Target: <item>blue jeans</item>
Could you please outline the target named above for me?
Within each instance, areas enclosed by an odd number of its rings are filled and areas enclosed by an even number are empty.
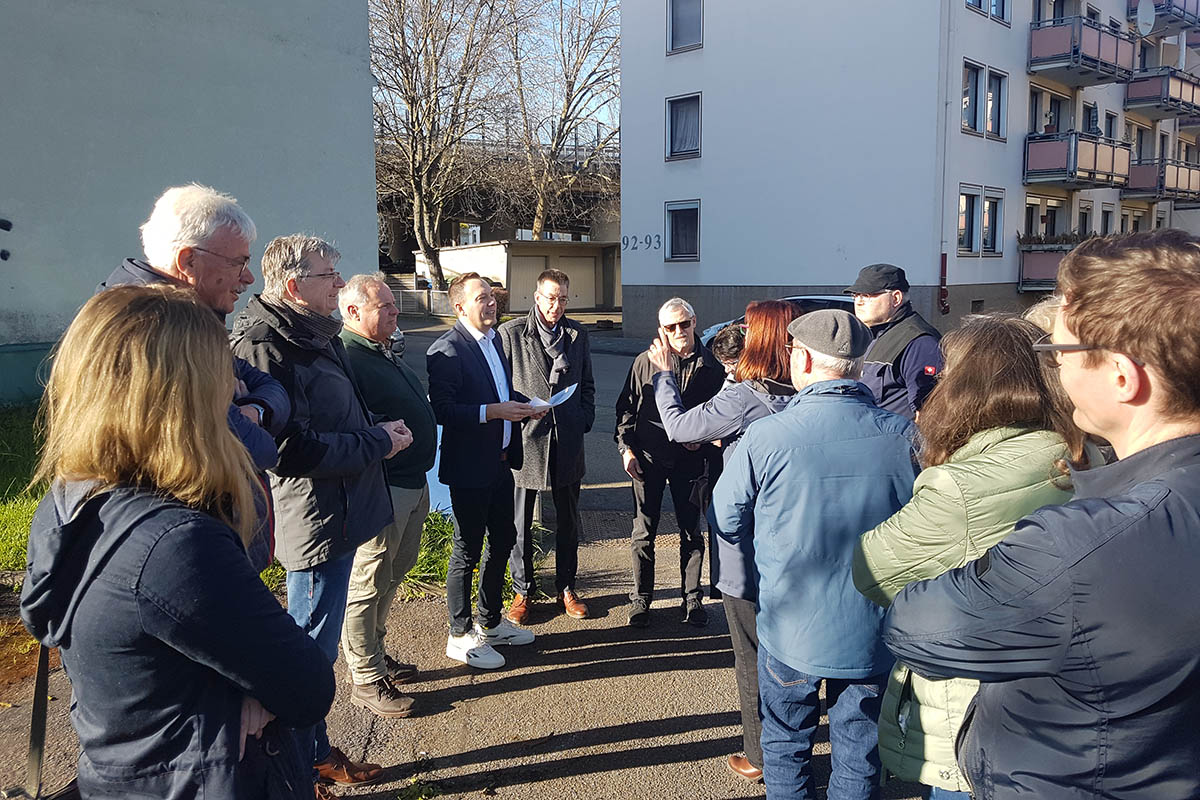
[[[970,794],[966,792],[953,791],[944,789],[937,787],[930,787],[930,791],[926,796],[927,800],[971,800]]]
[[[834,679],[806,674],[792,668],[772,656],[760,642],[758,660],[764,778],[768,800],[786,797],[815,798],[811,766],[812,747],[820,716],[819,684],[824,680],[829,720],[832,768],[827,794],[828,800],[879,800],[878,719],[887,673],[861,679]]]
[[[348,593],[348,587],[355,551],[351,550],[342,556],[309,569],[287,573],[286,584],[289,616],[317,643],[332,665],[336,660]],[[300,756],[309,760],[305,763],[313,764],[327,758],[331,749],[324,720],[311,727],[295,730]]]

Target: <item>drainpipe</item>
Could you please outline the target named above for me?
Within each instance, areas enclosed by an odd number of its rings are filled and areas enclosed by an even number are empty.
[[[949,314],[948,292],[946,270],[948,245],[945,226],[947,214],[945,210],[947,199],[946,178],[948,146],[950,135],[948,128],[951,108],[955,99],[952,82],[953,70],[952,48],[954,27],[953,23],[955,10],[952,3],[939,3],[945,18],[943,34],[944,59],[942,68],[944,77],[944,101],[938,115],[939,135],[939,160],[937,171],[940,187],[941,198],[937,207],[939,211],[939,246],[940,254],[938,300],[939,311],[944,315]]]

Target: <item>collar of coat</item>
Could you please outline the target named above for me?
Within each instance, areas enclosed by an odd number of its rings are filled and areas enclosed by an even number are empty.
[[[1080,471],[1072,470],[1071,477],[1077,499],[1092,497],[1109,497],[1126,493],[1136,485],[1153,479],[1171,470],[1185,466],[1200,466],[1200,433],[1166,441],[1152,446],[1109,464]]]

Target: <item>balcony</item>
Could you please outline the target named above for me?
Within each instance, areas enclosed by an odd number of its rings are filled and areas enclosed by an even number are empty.
[[[1101,136],[1073,131],[1062,133],[1032,134],[1026,137],[1024,179],[1025,184],[1052,184],[1071,189],[1081,189],[1125,186],[1128,180],[1131,157],[1131,145]]]
[[[1149,70],[1139,70],[1127,85],[1125,107],[1126,111],[1133,111],[1152,120],[1160,120],[1175,117],[1200,115],[1200,79],[1193,75],[1170,67],[1160,67]]]
[[[1191,30],[1200,29],[1200,0],[1155,0],[1153,4],[1155,15],[1155,20],[1152,35],[1172,35],[1182,30]],[[1127,0],[1127,19],[1136,23],[1139,0]]]
[[[1028,71],[1055,80],[1072,87],[1086,87],[1129,80],[1133,76],[1135,44],[1133,34],[1116,31],[1086,18],[1078,16],[1034,22],[1031,26]]]
[[[1131,166],[1128,182],[1121,192],[1123,198],[1141,198],[1153,200],[1163,200],[1200,201],[1200,166],[1172,159],[1148,159],[1134,162]]]

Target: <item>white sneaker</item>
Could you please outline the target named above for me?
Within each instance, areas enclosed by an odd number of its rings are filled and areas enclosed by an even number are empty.
[[[496,669],[505,666],[505,658],[493,648],[475,629],[461,635],[450,634],[447,641],[446,656],[450,658],[464,663],[469,666],[481,669]]]
[[[496,626],[489,628],[483,628],[476,622],[475,630],[482,640],[493,646],[502,645],[524,645],[531,644],[535,639],[534,634],[526,629],[520,628],[513,624],[508,620],[502,617],[500,621]]]

